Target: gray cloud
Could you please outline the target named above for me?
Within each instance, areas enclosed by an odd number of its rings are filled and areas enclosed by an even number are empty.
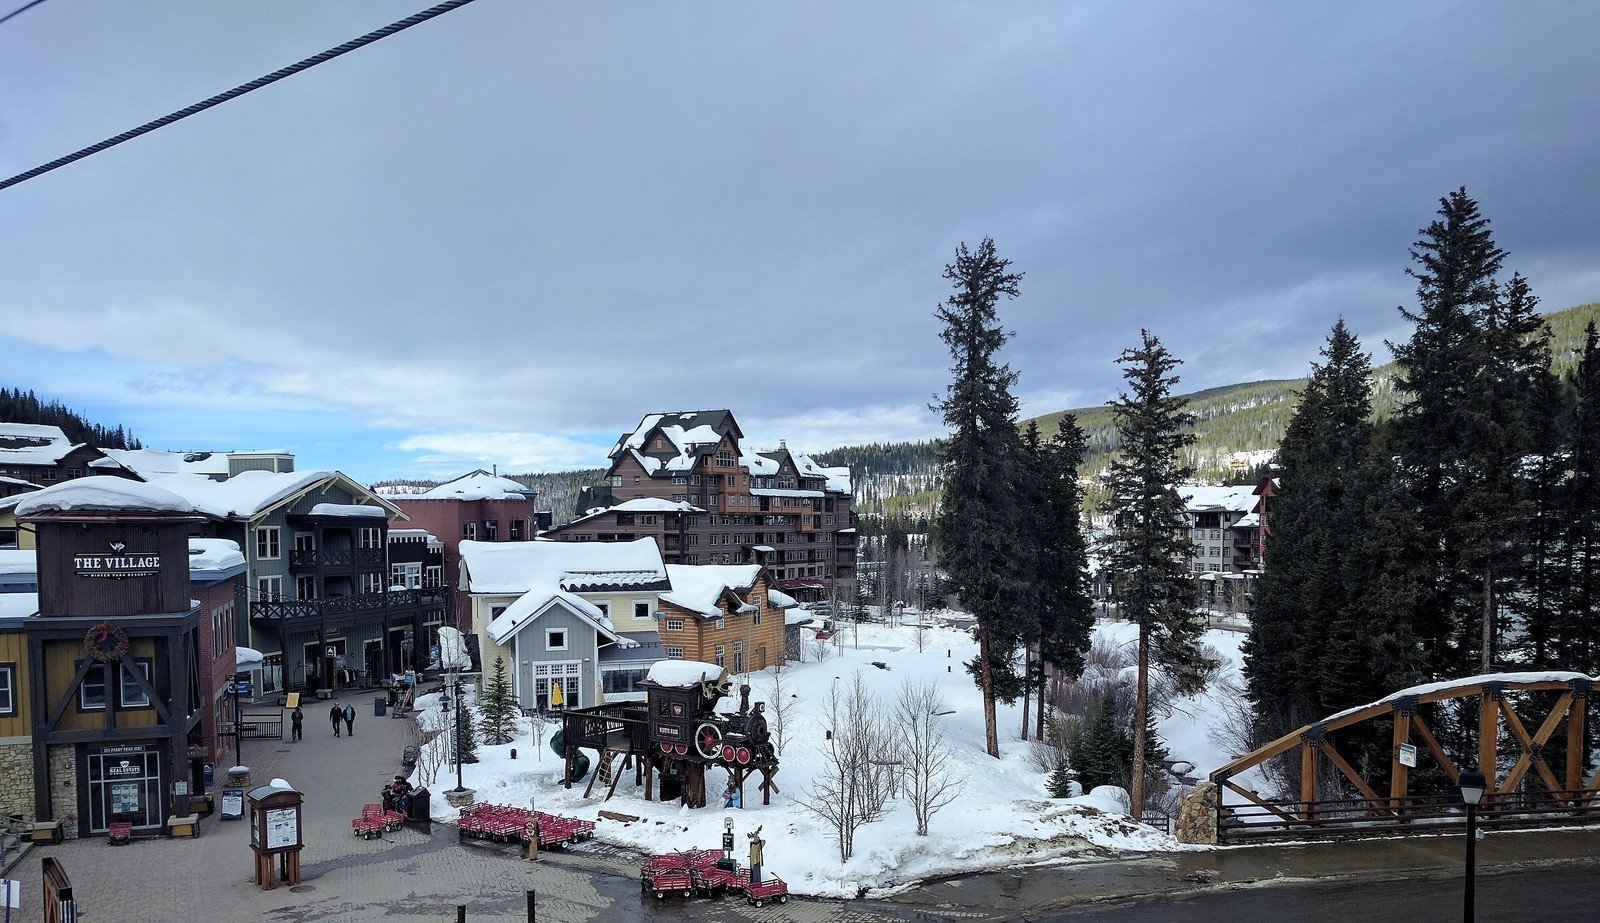
[[[1599,85],[1589,72],[1600,16],[1591,5],[1351,4],[1324,7],[1085,4],[858,4],[839,9],[737,4],[539,5],[483,0],[428,25],[0,195],[0,336],[67,351],[92,349],[161,368],[140,394],[154,402],[155,381],[211,380],[231,406],[241,392],[417,434],[408,451],[433,454],[461,433],[483,436],[471,457],[497,452],[563,460],[579,434],[621,430],[648,408],[732,405],[751,429],[820,443],[935,433],[939,421],[923,409],[947,377],[931,311],[947,291],[938,273],[958,242],[989,234],[1028,276],[1002,317],[1018,333],[1008,352],[1030,412],[1104,400],[1118,383],[1112,359],[1148,325],[1184,360],[1186,385],[1302,374],[1334,317],[1344,315],[1371,347],[1403,333],[1394,307],[1410,298],[1405,249],[1447,189],[1468,184],[1549,307],[1596,298]],[[410,1],[351,5],[107,7],[45,4],[0,29],[0,166],[21,170],[413,11]],[[194,443],[239,426],[196,403]],[[25,383],[50,390],[51,370]]]

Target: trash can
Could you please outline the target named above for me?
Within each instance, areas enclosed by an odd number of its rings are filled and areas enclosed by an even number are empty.
[[[408,811],[408,819],[416,821],[431,821],[430,800],[430,794],[427,788],[416,788],[411,794]]]
[[[377,696],[374,700],[374,717],[380,717],[385,716],[387,703],[385,696]]]

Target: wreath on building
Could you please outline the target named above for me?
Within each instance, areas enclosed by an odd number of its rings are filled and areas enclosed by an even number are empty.
[[[118,627],[108,622],[102,622],[89,629],[84,638],[84,648],[87,656],[94,660],[104,662],[118,660],[127,652],[129,642],[126,634]]]

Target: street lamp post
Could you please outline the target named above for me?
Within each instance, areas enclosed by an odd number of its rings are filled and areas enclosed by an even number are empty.
[[[462,688],[459,679],[459,672],[455,672],[453,681],[456,707],[456,732],[457,736],[454,742],[455,746],[457,782],[456,792],[461,792],[465,788],[462,775],[462,754],[460,750],[460,740],[462,716],[461,712]]]
[[[1487,785],[1486,775],[1475,767],[1462,771],[1459,778],[1459,788],[1467,813],[1466,871],[1465,876],[1464,923],[1473,923],[1475,918],[1474,899],[1476,820],[1476,810]]]
[[[241,744],[242,738],[242,718],[240,708],[240,688],[237,673],[228,684],[232,692],[234,725],[235,749],[235,766],[242,766]]]

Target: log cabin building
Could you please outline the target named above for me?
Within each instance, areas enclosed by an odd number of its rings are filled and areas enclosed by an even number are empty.
[[[786,611],[798,605],[792,597],[774,588],[770,573],[760,564],[739,565],[667,565],[672,590],[661,595],[657,627],[665,658],[710,663],[735,673],[758,671],[786,660]]]

